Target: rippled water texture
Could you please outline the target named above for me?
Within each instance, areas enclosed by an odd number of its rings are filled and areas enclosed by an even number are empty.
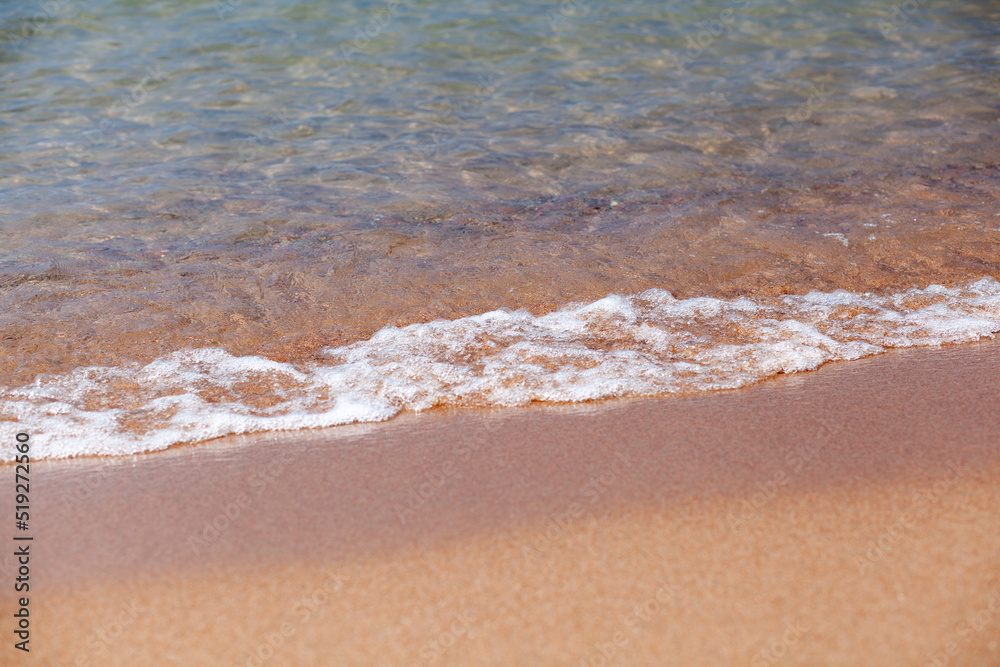
[[[5,2],[0,5],[0,320],[3,350],[0,385],[21,386],[43,373],[148,361],[179,350],[211,347],[288,363],[317,358],[322,348],[364,340],[384,326],[476,315],[502,306],[546,312],[573,302],[661,287],[678,297],[801,294],[811,289],[896,292],[933,283],[964,284],[984,276],[1000,277],[1000,5],[994,2],[587,2],[300,2],[272,0],[51,1],[47,3]]]

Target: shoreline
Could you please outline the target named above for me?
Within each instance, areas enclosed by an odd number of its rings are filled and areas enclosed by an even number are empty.
[[[386,420],[404,411],[421,412],[434,407],[524,406],[537,401],[554,404],[617,397],[660,397],[750,386],[772,375],[812,370],[829,361],[859,359],[900,347],[936,346],[992,338],[1000,327],[1000,281],[986,277],[954,290],[937,285],[882,297],[838,292],[751,299],[677,299],[663,289],[608,297],[536,317],[526,311],[492,311],[473,317],[386,328],[367,341],[324,351],[325,358],[297,365],[258,356],[236,357],[217,347],[178,350],[143,367],[87,367],[67,376],[42,377],[29,387],[0,389],[7,412],[0,414],[0,430],[11,443],[18,423],[32,424],[35,458],[69,458],[87,454],[124,455],[165,449],[175,444],[204,442],[228,435],[297,430]],[[14,460],[14,446],[0,444],[0,459]]]
[[[952,664],[999,664],[1000,578],[994,555],[1000,551],[1000,427],[1000,341],[939,348],[909,349],[771,379],[749,388],[718,393],[499,410],[443,410],[321,431],[238,436],[139,456],[35,462],[38,592],[36,631],[39,664],[145,664],[171,653],[188,664],[308,664],[360,664],[597,664],[606,652],[618,664],[929,664],[941,650]],[[978,629],[959,625],[985,608],[991,620]]]

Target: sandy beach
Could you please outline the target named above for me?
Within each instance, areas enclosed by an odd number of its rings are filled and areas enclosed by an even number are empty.
[[[5,1],[0,4],[0,371],[0,512],[8,519],[0,561],[0,664],[93,667],[199,666],[576,667],[731,665],[1000,666],[1000,2],[810,0],[806,2],[454,2],[281,0]]]
[[[387,423],[231,438],[139,456],[34,463],[36,529],[32,565],[32,664],[57,665],[738,665],[1000,665],[1000,436],[998,430],[1000,343],[988,343],[899,352],[776,378],[750,388],[714,394],[503,410],[445,410],[403,415]],[[5,587],[10,584],[13,560],[2,560]]]

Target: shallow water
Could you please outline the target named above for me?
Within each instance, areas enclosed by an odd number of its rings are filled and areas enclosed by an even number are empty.
[[[499,310],[472,317],[384,328],[367,341],[322,350],[315,361],[284,364],[261,356],[234,356],[217,347],[179,350],[145,365],[91,366],[68,373],[38,376],[30,385],[0,391],[0,445],[0,460],[15,459],[15,433],[27,423],[35,434],[35,457],[63,457],[87,454],[128,454],[240,433],[322,427],[385,420],[404,410],[424,410],[439,406],[493,407],[686,393],[739,388],[777,374],[812,370],[831,360],[854,360],[896,348],[971,342],[1000,331],[1000,282],[988,277],[955,290],[937,286],[884,297],[840,291],[797,296],[720,299],[701,297],[679,300],[666,291],[653,289],[628,297],[615,296],[537,317],[524,310]]]
[[[318,363],[328,348],[369,340],[381,327],[475,316],[504,306],[544,314],[574,303],[662,288],[679,297],[764,297],[838,289],[894,295],[935,283],[963,285],[1000,271],[1000,6],[990,2],[632,2],[621,3],[371,2],[54,0],[46,4],[7,1],[0,9],[0,282],[0,384],[10,389],[66,377],[81,367],[132,368],[183,350],[210,348],[292,364]],[[4,419],[26,417],[5,403]]]

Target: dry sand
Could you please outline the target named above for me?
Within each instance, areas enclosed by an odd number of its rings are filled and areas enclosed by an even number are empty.
[[[26,657],[13,650],[11,596],[4,595],[2,664],[97,665],[1000,665],[1000,343],[988,342],[936,350],[910,350],[772,380],[748,389],[708,395],[491,411],[441,411],[401,417],[385,424],[226,439],[144,456],[33,464],[32,653]],[[0,556],[0,585],[9,592],[13,558]]]

